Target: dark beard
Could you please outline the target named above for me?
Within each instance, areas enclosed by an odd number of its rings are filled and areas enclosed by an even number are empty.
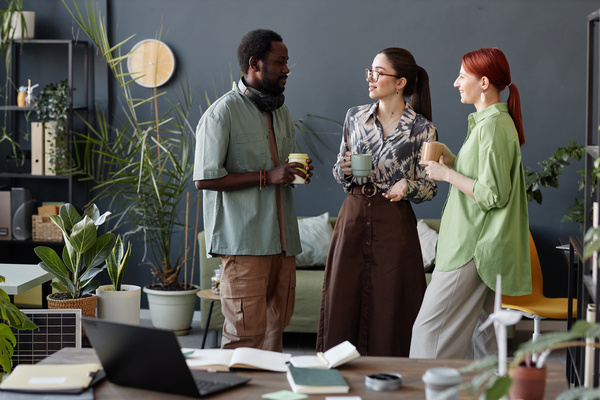
[[[284,92],[285,87],[281,87],[278,85],[279,81],[279,77],[276,82],[269,82],[261,78],[258,82],[262,93],[270,94],[271,95],[276,96]],[[264,69],[265,75],[268,75],[268,69],[265,63]]]
[[[284,92],[285,87],[280,87],[277,83],[279,82],[268,82],[262,79],[258,81],[259,85],[262,93],[270,94],[271,95],[276,96]]]

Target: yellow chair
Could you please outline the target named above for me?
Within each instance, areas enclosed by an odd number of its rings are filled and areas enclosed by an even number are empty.
[[[534,319],[534,330],[532,338],[534,340],[540,335],[540,322],[542,318],[559,319],[567,319],[568,313],[568,298],[553,298],[545,297],[543,293],[543,279],[541,267],[536,247],[530,232],[530,249],[531,261],[532,283],[532,294],[521,296],[502,296],[502,308],[510,309],[518,311],[526,317]],[[577,303],[577,299],[573,299],[573,317],[576,317]]]

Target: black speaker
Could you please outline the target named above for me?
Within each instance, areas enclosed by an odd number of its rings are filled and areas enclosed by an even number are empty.
[[[25,188],[13,187],[11,190],[11,204],[12,226],[12,237],[16,240],[26,240],[32,238],[32,216],[35,211],[35,204],[31,197],[29,190]]]

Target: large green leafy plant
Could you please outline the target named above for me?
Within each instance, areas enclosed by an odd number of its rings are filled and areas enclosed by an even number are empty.
[[[54,249],[44,246],[39,246],[34,249],[41,261],[38,265],[56,278],[57,282],[52,283],[53,287],[60,292],[53,296],[66,299],[70,298],[77,299],[93,293],[101,282],[92,279],[105,268],[104,262],[114,248],[116,239],[113,233],[105,233],[98,236],[97,228],[104,223],[110,212],[101,215],[98,209],[94,203],[83,211],[83,216],[79,214],[72,204],[67,203],[60,208],[59,215],[49,215],[53,223],[61,229],[65,243],[61,259]]]
[[[37,328],[37,325],[31,321],[27,315],[26,315],[13,304],[12,304],[8,295],[3,289],[0,289],[0,317],[2,321],[0,324],[0,365],[3,371],[0,376],[6,373],[10,373],[12,369],[12,358],[17,340],[11,329],[13,327],[19,330],[32,330]],[[0,282],[4,282],[5,278],[0,275]]]
[[[105,199],[110,202],[110,208],[119,211],[114,214],[117,227],[142,235],[152,255],[151,267],[154,275],[160,280],[161,286],[176,290],[189,287],[186,281],[179,283],[179,274],[185,262],[186,252],[180,247],[178,251],[171,249],[174,235],[185,230],[186,224],[181,221],[185,195],[191,186],[192,154],[194,139],[194,130],[188,122],[188,116],[192,103],[189,88],[181,87],[181,98],[174,103],[170,103],[166,112],[159,115],[159,98],[166,93],[154,93],[146,99],[132,96],[130,85],[135,79],[123,70],[123,63],[128,54],[121,50],[131,37],[117,44],[110,44],[102,17],[86,1],[86,11],[84,15],[75,2],[72,10],[63,0],[63,3],[79,26],[96,46],[106,62],[113,77],[118,84],[122,106],[123,122],[109,121],[105,115],[98,113],[96,125],[87,124],[89,133],[78,135],[74,145],[75,152],[73,172],[92,182],[96,200]]]

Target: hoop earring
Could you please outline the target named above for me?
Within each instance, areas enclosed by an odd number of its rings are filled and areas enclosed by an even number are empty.
[[[485,103],[485,94],[482,90],[481,96],[480,94],[480,99],[482,103]]]

